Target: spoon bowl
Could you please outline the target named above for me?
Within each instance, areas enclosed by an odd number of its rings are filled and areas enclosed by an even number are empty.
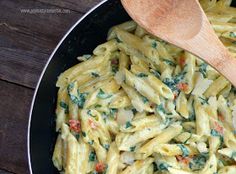
[[[231,82],[236,87],[236,59],[232,57],[224,46],[218,38],[211,26],[205,14],[198,1],[199,0],[129,0],[121,0],[124,7],[130,16],[142,27],[150,33],[160,38],[185,50],[190,52],[199,57],[208,63],[217,70]]]

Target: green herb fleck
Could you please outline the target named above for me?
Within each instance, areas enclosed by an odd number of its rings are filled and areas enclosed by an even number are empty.
[[[144,104],[148,103],[149,101],[146,97],[142,96],[141,97]]]
[[[163,106],[163,104],[159,104],[161,105],[157,105],[156,109],[158,113],[159,111],[165,114],[166,112]]]
[[[103,106],[99,104],[98,104],[93,107],[97,108],[101,108]]]
[[[223,135],[220,134],[217,130],[213,129],[211,129],[211,132],[210,132],[212,136],[219,137],[221,142],[221,147],[222,145],[224,140]]]
[[[108,144],[104,144],[103,147],[108,151],[110,147],[110,145]]]
[[[92,114],[92,111],[90,110],[88,110],[87,113],[89,115],[92,117],[96,117]]]
[[[106,99],[112,97],[112,95],[107,94],[101,89],[100,89],[97,95],[98,98],[102,99]]]
[[[86,133],[82,131],[82,136],[85,137],[86,137]]]
[[[169,167],[172,167],[168,164],[163,162],[164,163],[160,163],[158,166],[158,170],[163,171],[167,171]]]
[[[70,92],[74,87],[74,83],[70,83],[67,88],[68,93],[70,93]]]
[[[151,69],[150,72],[158,78],[160,78],[160,76],[161,76],[159,72],[153,69]]]
[[[153,41],[151,45],[153,49],[154,47],[156,50],[157,46],[157,42],[155,41]]]
[[[114,118],[116,113],[118,112],[118,109],[114,108],[110,108],[109,113],[110,116]]]
[[[202,153],[198,155],[193,157],[194,158],[190,161],[189,166],[189,168],[193,170],[194,171],[201,170],[205,165],[209,157],[209,154],[207,153]]]
[[[232,38],[236,38],[236,33],[234,32],[230,32],[229,36]]]
[[[167,64],[174,67],[176,66],[176,62],[175,64],[173,61],[166,59],[162,59],[164,58],[160,59]]]
[[[127,121],[125,125],[125,127],[126,129],[132,126],[133,125],[129,122],[131,121]]]
[[[185,71],[180,72],[178,75],[177,75],[171,79],[169,78],[165,78],[163,81],[163,83],[167,85],[172,91],[179,91],[178,87],[177,89],[177,84],[179,84],[184,78],[187,72]]]
[[[148,77],[148,75],[144,73],[140,73],[135,76],[142,78],[147,77]]]
[[[80,137],[80,134],[76,134],[75,136],[78,141]]]
[[[208,101],[209,100],[202,97],[199,97],[200,101],[201,99],[201,104],[204,105],[205,104],[209,104]]]
[[[232,160],[233,159],[236,159],[236,151],[233,151],[231,155]]]
[[[176,145],[181,149],[182,153],[182,156],[185,157],[189,156],[189,151],[184,145],[180,144]]]
[[[134,107],[132,110],[132,111],[134,115],[138,112],[137,111]]]
[[[175,79],[173,79],[175,84],[177,84],[184,79],[184,78],[187,73],[186,71],[183,71],[181,72],[177,75],[173,78]]]
[[[192,135],[192,133],[190,133],[190,136],[182,143],[185,144],[191,139]]]
[[[92,77],[97,78],[95,77],[99,77],[101,76],[97,73],[93,72],[91,73]]]
[[[88,95],[88,93],[81,93],[79,92],[81,91],[77,90],[78,99],[78,103],[77,103],[80,109],[82,109],[86,100],[86,98]]]
[[[68,114],[69,112],[69,107],[65,102],[61,101],[60,104],[60,108],[61,106],[64,110],[65,114]]]
[[[88,144],[93,145],[94,141],[95,140],[90,140],[92,141],[88,141]]]
[[[154,172],[158,171],[158,167],[156,163],[155,162],[151,163],[153,164],[153,172]]]
[[[207,67],[208,65],[206,63],[202,63],[199,67],[199,72],[204,76],[202,77],[206,78],[206,73],[207,75],[206,70],[207,72]]]
[[[89,155],[89,161],[92,162],[96,160],[96,154],[93,150]]]
[[[130,152],[134,152],[136,147],[137,146],[134,146],[130,147]]]

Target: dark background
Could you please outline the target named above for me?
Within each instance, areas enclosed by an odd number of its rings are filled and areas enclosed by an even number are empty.
[[[92,7],[102,0],[0,0],[0,174],[9,174],[13,173],[20,174],[25,174],[29,173],[27,159],[27,133],[28,115],[33,94],[35,88],[41,72],[51,53],[57,44],[70,27],[86,12]],[[64,10],[65,13],[47,12],[38,13],[33,10],[44,9]],[[23,12],[24,9],[33,11],[27,12]]]

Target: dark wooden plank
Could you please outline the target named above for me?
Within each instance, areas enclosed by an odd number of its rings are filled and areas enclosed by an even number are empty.
[[[0,131],[0,168],[14,173],[21,174],[25,174],[29,173],[28,171],[27,156],[27,129],[29,109],[33,94],[33,90],[18,86],[4,81],[0,81],[0,94],[1,98],[0,107],[0,124],[1,122]]]
[[[51,1],[45,0],[38,0],[36,1],[43,2],[48,4],[55,5],[57,7],[69,9],[75,11],[84,13],[86,12],[97,4],[103,0],[65,0],[67,1],[59,0],[49,0]]]
[[[70,13],[47,13],[43,14],[37,13],[25,13],[20,10],[25,9],[46,9],[55,8],[55,6],[42,2],[35,1],[19,0],[1,0],[0,5],[1,9],[0,14],[0,46],[1,54],[0,52],[1,61],[5,58],[4,64],[0,63],[0,78],[15,83],[34,88],[44,64],[59,41],[66,32],[82,15],[82,14],[71,10]],[[22,66],[24,61],[28,61],[31,63],[26,63],[26,66]],[[37,69],[31,76],[31,72],[35,70],[35,66]],[[19,70],[22,72],[26,72],[19,75]]]
[[[5,171],[0,169],[0,174],[15,174],[7,171]]]
[[[4,48],[0,48],[0,63],[1,61],[0,68],[0,78],[9,81],[22,84],[29,87],[35,87],[37,83],[40,74],[49,56],[48,54],[41,53],[39,52],[17,49],[6,48],[2,47]]]

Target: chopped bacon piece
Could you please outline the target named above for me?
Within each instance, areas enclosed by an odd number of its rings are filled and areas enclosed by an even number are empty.
[[[69,120],[69,125],[71,130],[77,133],[79,133],[81,130],[81,125],[80,121],[76,120]]]
[[[222,136],[224,132],[224,128],[221,126],[215,121],[214,124],[215,130],[221,134]]]
[[[185,64],[185,57],[181,56],[178,61],[179,64],[181,68],[183,68]]]
[[[89,119],[88,122],[89,120],[89,124],[92,129],[96,129],[98,126],[97,125],[93,120]]]
[[[101,172],[105,171],[106,165],[104,163],[100,162],[96,164],[95,169],[96,171],[100,173]]]
[[[189,164],[191,160],[192,159],[188,157],[184,157],[180,155],[176,156],[176,158],[178,161],[187,165],[189,165]]]
[[[223,115],[222,114],[218,114],[218,118],[221,122],[225,122],[223,121],[225,120]]]
[[[186,91],[188,88],[188,84],[184,83],[179,83],[178,85],[177,83],[177,88],[181,90],[182,91]]]

